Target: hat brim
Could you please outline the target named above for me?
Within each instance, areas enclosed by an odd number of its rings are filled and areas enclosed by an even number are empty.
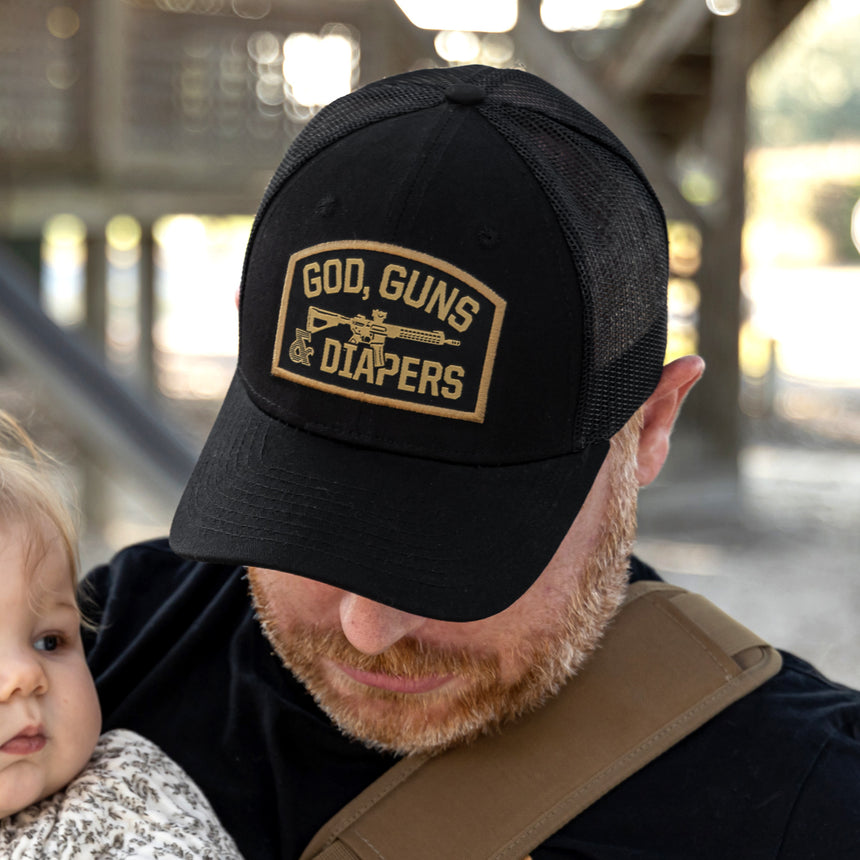
[[[451,621],[471,621],[494,615],[511,605],[532,585],[551,559],[581,507],[608,452],[609,442],[600,442],[575,453],[521,465],[479,466],[438,462],[359,447],[328,439],[274,420],[255,405],[237,372],[178,506],[170,532],[170,545],[177,554],[203,561],[255,566],[285,571],[317,580],[417,615]]]

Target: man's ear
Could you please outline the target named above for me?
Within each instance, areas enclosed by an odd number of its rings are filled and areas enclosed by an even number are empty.
[[[640,487],[648,485],[657,477],[668,455],[670,435],[684,399],[704,371],[704,362],[700,357],[691,355],[679,358],[664,366],[660,381],[654,391],[642,406],[644,421],[640,436],[637,463],[637,475]]]

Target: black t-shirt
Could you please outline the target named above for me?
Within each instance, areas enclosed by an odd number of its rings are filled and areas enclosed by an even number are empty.
[[[172,554],[164,540],[129,547],[87,577],[88,611],[101,626],[87,641],[88,655],[102,704],[105,730],[124,726],[150,738],[181,764],[206,794],[247,859],[297,858],[317,829],[396,760],[343,737],[274,655],[255,618],[243,569],[185,561]],[[860,856],[860,693],[832,683],[796,657],[786,654],[780,674],[729,708],[602,798],[533,852],[534,860],[561,858],[741,860],[752,858],[855,860]],[[633,579],[658,577],[634,558]]]

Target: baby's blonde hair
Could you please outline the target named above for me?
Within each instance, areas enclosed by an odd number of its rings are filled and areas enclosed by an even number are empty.
[[[0,409],[0,524],[21,524],[27,528],[33,541],[46,537],[46,525],[52,525],[60,538],[68,560],[73,587],[76,583],[79,564],[78,553],[78,527],[71,498],[71,490],[56,460],[37,445],[14,417]]]

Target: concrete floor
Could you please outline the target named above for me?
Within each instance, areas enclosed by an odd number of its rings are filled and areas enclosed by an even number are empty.
[[[741,500],[730,511],[724,486],[706,481],[693,486],[680,483],[645,490],[640,498],[640,537],[636,552],[671,582],[702,593],[774,645],[803,657],[834,680],[860,689],[860,446],[845,445],[814,448],[783,442],[761,441],[748,445],[741,458]]]

